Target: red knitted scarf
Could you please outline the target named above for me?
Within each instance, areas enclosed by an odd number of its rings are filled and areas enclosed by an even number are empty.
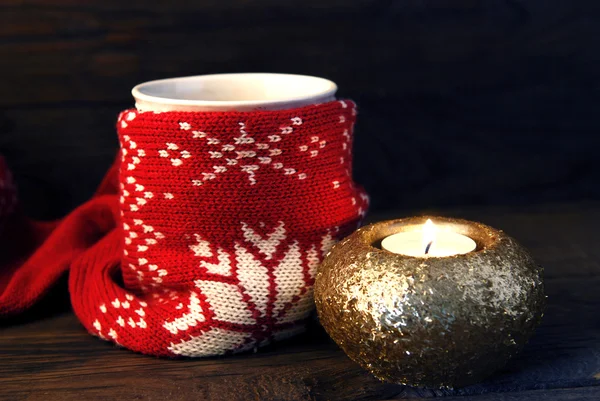
[[[316,267],[333,242],[356,228],[367,207],[367,195],[351,180],[351,140],[356,111],[351,101],[337,101],[284,111],[194,113],[190,112],[142,113],[132,109],[121,113],[117,124],[121,146],[121,158],[109,172],[95,197],[61,221],[51,224],[27,223],[26,232],[15,239],[35,252],[20,251],[0,267],[0,315],[18,313],[36,302],[64,270],[70,269],[69,281],[73,310],[90,333],[136,351],[156,355],[206,356],[253,348],[300,332],[313,307],[312,288]],[[5,242],[16,225],[14,221],[5,230]],[[14,217],[22,231],[24,220]]]

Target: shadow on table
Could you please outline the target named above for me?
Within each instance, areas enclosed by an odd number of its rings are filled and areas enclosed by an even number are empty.
[[[32,307],[25,312],[18,315],[0,319],[0,328],[18,325],[51,318],[59,315],[71,309],[68,287],[68,277],[65,273],[43,298]]]

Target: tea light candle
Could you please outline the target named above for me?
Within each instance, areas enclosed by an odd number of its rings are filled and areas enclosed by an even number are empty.
[[[429,219],[419,229],[397,233],[384,238],[381,243],[382,248],[393,253],[416,257],[446,257],[455,255],[466,254],[476,249],[476,244],[474,240],[469,237],[447,230],[438,230],[433,221]]]
[[[467,386],[482,380],[503,366],[520,351],[542,318],[546,298],[544,294],[543,270],[523,247],[503,232],[477,222],[441,217],[420,216],[379,222],[360,228],[335,245],[319,266],[315,280],[314,294],[319,320],[327,332],[349,357],[382,380],[415,387],[442,388]]]

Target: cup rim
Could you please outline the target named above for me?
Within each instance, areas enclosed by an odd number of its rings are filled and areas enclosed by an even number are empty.
[[[136,102],[152,103],[157,104],[173,106],[187,106],[212,108],[227,107],[239,107],[243,108],[267,106],[271,107],[313,100],[317,103],[321,100],[332,98],[337,91],[338,87],[333,81],[325,78],[307,75],[279,73],[222,73],[218,74],[208,74],[178,77],[169,78],[147,81],[134,86],[131,92]],[[300,96],[292,96],[279,99],[251,100],[200,100],[180,99],[172,97],[167,97],[151,95],[144,93],[144,90],[158,85],[176,81],[193,81],[227,76],[232,77],[254,76],[252,77],[265,76],[273,76],[293,78],[308,78],[321,81],[326,84],[324,90]]]

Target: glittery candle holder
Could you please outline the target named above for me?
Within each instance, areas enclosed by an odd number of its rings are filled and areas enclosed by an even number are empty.
[[[503,232],[482,224],[463,220],[437,217],[415,217],[381,222],[361,228],[333,247],[319,268],[314,289],[317,309],[321,323],[332,338],[348,356],[381,380],[419,387],[442,388],[462,387],[480,381],[501,367],[525,345],[543,316],[545,301],[541,267],[537,265],[526,250]],[[476,250],[465,254],[446,257],[414,257],[391,253],[380,248],[381,240],[389,235],[415,229],[429,218],[441,229],[448,229],[471,238],[478,244]]]

